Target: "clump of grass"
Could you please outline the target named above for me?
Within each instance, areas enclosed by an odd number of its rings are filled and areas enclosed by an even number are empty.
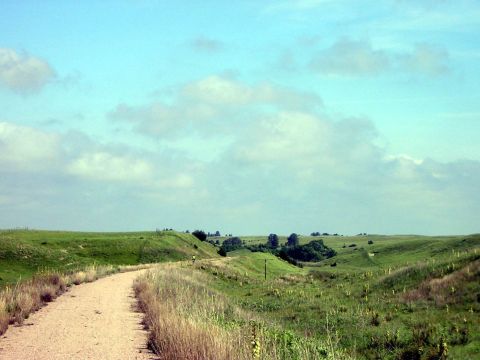
[[[97,267],[93,266],[90,267],[85,270],[85,282],[92,282],[96,280],[97,280]]]
[[[85,282],[86,278],[86,274],[84,271],[80,271],[75,273],[71,275],[72,282],[73,284],[78,285],[84,282]]]
[[[7,310],[7,305],[5,299],[0,297],[0,334],[2,334],[7,330],[10,320],[10,316]]]

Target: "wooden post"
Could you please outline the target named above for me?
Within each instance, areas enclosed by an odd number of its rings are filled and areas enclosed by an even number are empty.
[[[265,263],[264,268],[265,272],[264,273],[265,281],[267,278],[267,259],[264,259]]]

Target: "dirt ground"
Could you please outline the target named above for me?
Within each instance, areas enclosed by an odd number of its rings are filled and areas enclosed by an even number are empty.
[[[0,360],[16,360],[89,359],[116,360],[139,359],[157,359],[146,347],[147,339],[147,332],[143,329],[141,324],[142,314],[135,311],[135,300],[132,288],[132,282],[143,270],[117,274],[89,283],[76,286],[47,306],[29,317],[23,326],[11,326],[0,340]]]

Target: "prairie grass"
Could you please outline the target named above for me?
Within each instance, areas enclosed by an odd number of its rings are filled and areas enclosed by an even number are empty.
[[[439,278],[431,278],[424,281],[416,288],[411,290],[404,294],[403,298],[406,302],[421,301],[432,301],[438,306],[442,306],[448,304],[453,304],[466,301],[465,286],[470,282],[476,282],[480,281],[480,260],[476,260],[460,269],[444,276]]]
[[[84,282],[85,282],[86,277],[86,273],[84,271],[80,271],[75,273],[71,276],[72,282],[73,284],[78,285]]]
[[[145,324],[150,331],[149,345],[163,359],[210,359],[214,360],[233,359],[309,359],[336,358],[349,359],[347,355],[339,356],[340,351],[318,342],[279,328],[273,324],[267,323],[260,317],[244,310],[235,305],[226,297],[209,286],[210,278],[208,274],[197,271],[192,268],[163,269],[148,273],[135,281],[134,288],[141,309],[145,314]]]
[[[8,327],[10,319],[10,316],[7,310],[7,306],[6,302],[4,298],[0,298],[0,334],[4,333]]]

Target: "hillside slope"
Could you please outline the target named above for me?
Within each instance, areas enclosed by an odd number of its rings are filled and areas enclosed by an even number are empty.
[[[198,258],[205,258],[218,257],[215,247],[206,242],[202,242],[190,234],[178,233],[173,231],[155,232],[109,233],[95,233],[22,230],[0,231],[0,285],[17,281],[20,278],[30,277],[36,272],[45,269],[71,270],[81,266],[92,264],[131,265],[145,263],[186,260],[190,259],[193,254]]]

